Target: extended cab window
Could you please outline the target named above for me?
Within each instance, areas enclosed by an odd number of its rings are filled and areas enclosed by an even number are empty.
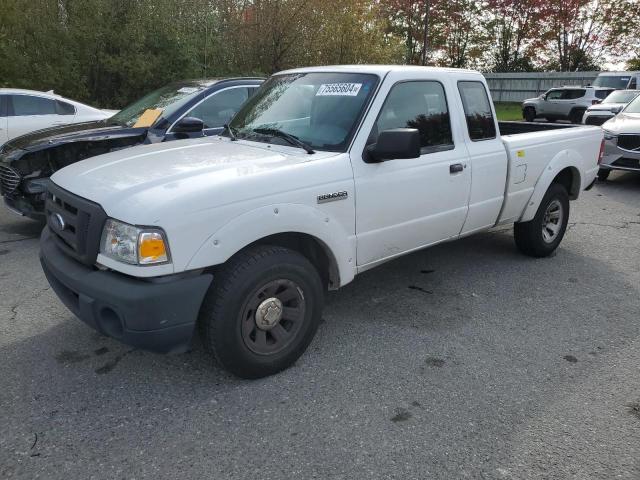
[[[217,92],[206,99],[190,111],[184,116],[198,118],[203,121],[205,128],[215,128],[224,126],[233,117],[243,104],[249,98],[249,90],[245,87],[231,88]]]
[[[13,109],[13,115],[18,116],[47,115],[52,115],[56,114],[56,110],[55,101],[50,99],[28,95],[12,95],[11,98]]]
[[[472,81],[459,81],[458,86],[464,109],[470,140],[481,140],[496,138],[496,127],[488,95],[486,90],[482,82]]]
[[[435,81],[410,81],[394,85],[387,97],[369,137],[368,144],[375,143],[380,132],[391,129],[402,128],[413,128],[418,130],[420,134],[422,153],[426,153],[453,148],[452,134],[450,120],[445,93],[442,85]]]

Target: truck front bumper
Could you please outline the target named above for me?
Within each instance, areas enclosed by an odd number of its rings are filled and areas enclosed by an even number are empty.
[[[46,277],[54,291],[71,312],[87,324],[101,333],[134,347],[161,353],[171,353],[184,351],[188,349],[204,296],[212,281],[212,274],[174,275],[155,279],[143,280],[110,271],[104,271],[87,267],[64,254],[55,244],[47,226],[41,236],[40,260]]]

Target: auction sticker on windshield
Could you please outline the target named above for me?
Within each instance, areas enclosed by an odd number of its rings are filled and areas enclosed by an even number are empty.
[[[162,113],[163,109],[147,109],[139,118],[133,126],[135,128],[144,128],[152,126],[153,124],[159,117]]]
[[[357,96],[362,86],[362,83],[335,83],[333,84],[322,84],[318,90],[315,96]]]

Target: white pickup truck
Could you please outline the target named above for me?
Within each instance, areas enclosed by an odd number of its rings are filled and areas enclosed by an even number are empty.
[[[41,265],[55,292],[74,314],[100,332],[135,347],[162,352],[185,351],[197,325],[205,345],[226,369],[241,377],[254,378],[272,374],[292,364],[308,347],[320,322],[324,291],[346,285],[359,273],[404,254],[501,225],[515,223],[515,243],[524,254],[541,257],[554,252],[564,235],[569,215],[569,202],[594,183],[602,153],[603,133],[599,127],[554,128],[527,123],[498,124],[484,77],[474,71],[401,66],[337,66],[289,70],[272,76],[234,118],[222,136],[135,147],[88,159],[54,173],[46,201],[47,224],[41,238]],[[500,128],[513,134],[500,137]]]

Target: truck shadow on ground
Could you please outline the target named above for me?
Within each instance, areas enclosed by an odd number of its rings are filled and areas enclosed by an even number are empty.
[[[298,366],[306,364],[311,369],[327,358],[320,352],[368,348],[361,341],[361,336],[372,331],[382,332],[390,328],[414,331],[427,343],[431,337],[451,342],[458,335],[458,342],[468,341],[471,331],[481,339],[483,327],[493,328],[504,322],[504,329],[520,329],[544,336],[550,327],[557,328],[557,322],[571,322],[587,313],[597,315],[601,307],[582,302],[592,298],[594,289],[601,289],[600,278],[611,279],[607,290],[623,292],[635,290],[621,276],[594,258],[582,257],[561,248],[554,258],[534,259],[523,256],[516,251],[510,230],[490,232],[409,255],[358,276],[355,281],[338,291],[329,293],[322,323],[317,337],[306,354],[298,362]],[[167,379],[177,380],[179,384],[196,381],[202,387],[221,384],[236,385],[244,382],[222,371],[203,349],[196,335],[191,352],[178,355],[160,355],[134,350],[91,330],[69,314],[65,321],[47,331],[1,349],[3,358],[38,359],[39,369],[33,371],[33,362],[18,362],[11,375],[19,374],[26,378],[38,377],[43,371],[70,382],[79,374],[92,389],[99,389],[103,378],[113,376],[126,390],[136,388],[139,376],[144,376],[148,388],[158,383],[169,389]],[[539,324],[531,323],[526,312],[539,320]],[[562,311],[549,307],[556,304],[564,305]],[[606,320],[610,314],[602,310],[601,315]],[[43,352],[49,352],[49,357],[42,358]],[[67,313],[60,304],[58,311]]]

